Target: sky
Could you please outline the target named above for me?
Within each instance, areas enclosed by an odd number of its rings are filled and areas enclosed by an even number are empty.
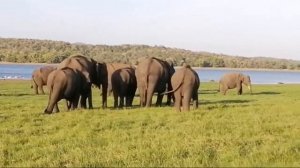
[[[196,51],[202,51],[250,57],[260,56],[300,60],[300,0],[0,0],[0,37],[9,38],[24,38],[57,40],[71,42],[80,42],[92,44],[105,44],[110,45],[133,44],[159,45]]]

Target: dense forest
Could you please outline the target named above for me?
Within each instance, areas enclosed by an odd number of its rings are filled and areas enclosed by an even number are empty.
[[[138,60],[145,57],[152,56],[164,59],[170,59],[174,61],[175,65],[179,65],[184,62],[196,67],[217,67],[240,68],[257,68],[280,69],[300,69],[300,61],[260,57],[251,58],[238,56],[234,56],[205,52],[194,52],[187,50],[174,48],[170,48],[162,46],[132,45],[120,45],[116,46],[100,45],[94,45],[78,43],[71,43],[59,41],[26,39],[0,38],[0,61],[23,63],[27,63],[31,62],[36,63],[58,63],[70,55],[79,54],[91,57],[98,61],[107,62],[119,62],[136,64]]]

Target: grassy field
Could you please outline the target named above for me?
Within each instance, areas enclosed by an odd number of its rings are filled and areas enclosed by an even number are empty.
[[[189,112],[176,113],[172,107],[149,108],[149,109],[135,107],[131,109],[117,110],[109,108],[104,110],[100,108],[99,90],[93,89],[95,110],[78,110],[70,112],[65,112],[64,102],[60,102],[60,113],[46,116],[42,113],[47,103],[48,95],[33,95],[33,90],[30,89],[30,81],[18,81],[0,80],[0,166],[73,166],[161,166],[169,166],[173,167],[194,166],[300,166],[300,85],[253,85],[254,94],[250,95],[246,90],[244,95],[240,96],[236,95],[236,91],[230,91],[226,97],[216,92],[217,85],[213,83],[202,83],[200,89],[200,108]],[[113,103],[110,96],[108,105],[111,107]],[[135,106],[139,99],[135,98]]]

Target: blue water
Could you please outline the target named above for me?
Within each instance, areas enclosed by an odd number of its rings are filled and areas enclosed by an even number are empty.
[[[226,73],[231,72],[240,72],[251,76],[251,80],[253,84],[266,84],[289,83],[300,83],[300,72],[296,71],[266,71],[244,70],[234,70],[212,69],[199,69],[197,71],[200,78],[201,82],[215,81],[219,81],[220,77]],[[43,65],[34,65],[12,64],[0,64],[0,79],[22,79],[27,80],[31,79],[31,75],[33,70],[40,67],[45,66]]]
[[[197,71],[201,81],[207,82],[212,80],[217,81],[226,73],[231,72],[239,72],[250,76],[252,84],[268,84],[287,83],[300,83],[300,72],[298,71],[286,71],[282,70],[272,71],[260,70],[262,71],[252,70],[227,70],[221,69],[223,70],[209,69],[201,69]]]
[[[0,79],[27,79],[27,80],[31,79],[31,75],[34,69],[35,70],[37,68],[44,66],[45,65],[32,65],[14,64],[0,64]]]

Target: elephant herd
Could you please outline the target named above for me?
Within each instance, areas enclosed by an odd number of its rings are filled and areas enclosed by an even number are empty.
[[[48,104],[43,113],[50,114],[53,112],[59,112],[57,104],[61,99],[66,99],[67,110],[73,110],[79,106],[83,108],[93,108],[92,101],[92,85],[102,89],[102,107],[107,108],[107,96],[113,93],[114,101],[114,108],[131,107],[137,88],[140,98],[140,107],[150,107],[152,103],[152,98],[155,92],[157,95],[156,106],[162,106],[163,95],[167,95],[167,105],[171,105],[172,100],[177,111],[190,111],[190,101],[193,100],[193,108],[198,108],[198,91],[200,84],[200,80],[197,73],[188,65],[184,65],[181,69],[175,70],[172,62],[166,61],[153,57],[146,58],[140,61],[136,67],[130,65],[119,63],[110,63],[98,62],[91,58],[79,55],[69,57],[64,60],[56,67],[47,66],[34,70],[32,76],[32,87],[37,95],[39,91],[44,95],[43,85],[47,85],[49,92]],[[251,84],[250,77],[237,73],[224,75],[221,79],[219,85],[219,90],[225,95],[228,89],[237,88],[238,94],[242,94],[242,83],[246,85],[251,89]]]

